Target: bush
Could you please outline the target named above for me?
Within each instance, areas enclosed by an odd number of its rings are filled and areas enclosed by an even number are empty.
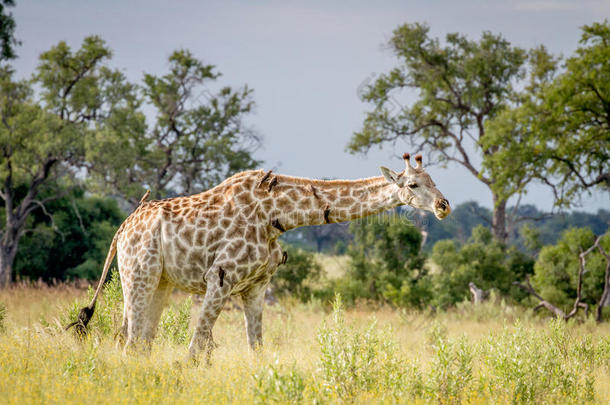
[[[524,328],[518,324],[514,331],[505,330],[500,334],[491,336],[483,345],[481,355],[486,367],[481,376],[480,386],[487,390],[490,397],[509,399],[513,403],[573,403],[592,402],[594,398],[594,369],[598,356],[590,338],[576,338],[570,335],[566,327],[566,323],[561,320],[554,320],[549,323],[549,327],[539,332]]]
[[[0,303],[0,333],[4,333],[6,329],[5,321],[6,319],[7,309],[6,305],[1,302]]]
[[[255,404],[289,404],[301,403],[303,400],[303,392],[305,388],[304,380],[300,372],[294,366],[289,368],[276,365],[270,365],[253,375]]]
[[[431,372],[427,374],[428,388],[428,395],[435,398],[438,403],[461,403],[462,396],[467,389],[473,378],[472,367],[472,362],[474,354],[473,349],[464,338],[456,340],[449,339],[447,335],[447,330],[437,323],[432,326],[428,333],[428,342],[432,350],[434,355],[431,362]]]
[[[117,269],[113,268],[110,272],[110,278],[106,283],[102,291],[102,300],[98,299],[94,313],[92,318],[88,325],[88,330],[93,331],[101,335],[107,335],[116,333],[121,326],[123,310],[123,300],[120,275]],[[80,309],[89,304],[94,294],[95,290],[90,286],[88,289],[88,296],[86,300],[75,300],[67,310],[60,318],[60,324],[65,326],[77,320]]]
[[[561,239],[554,245],[543,247],[535,264],[532,284],[541,296],[566,311],[570,309],[574,302],[576,295],[577,282],[579,269],[579,254],[594,244],[595,236],[589,228],[571,228],[563,233]],[[584,302],[590,304],[596,304],[601,296],[604,284],[605,260],[596,249],[586,257],[586,273],[583,279],[582,297]],[[606,251],[610,251],[610,236],[606,236],[600,242]]]
[[[320,361],[321,372],[324,383],[329,390],[329,395],[336,394],[340,399],[348,401],[361,391],[374,390],[396,392],[401,385],[403,371],[400,359],[397,355],[398,346],[387,331],[381,331],[374,322],[362,332],[348,325],[344,317],[341,295],[337,294],[333,306],[332,320],[329,325],[326,321],[318,332],[318,341],[321,350]]]
[[[189,297],[177,305],[170,305],[164,312],[161,318],[159,326],[159,334],[161,338],[173,344],[180,345],[187,343],[190,339],[190,330],[189,326],[191,317],[192,303],[191,297]]]
[[[512,281],[520,281],[527,275],[533,272],[533,260],[513,247],[507,247],[503,244],[493,239],[489,229],[480,225],[474,228],[469,242],[461,246],[453,240],[441,241],[435,244],[430,258],[439,270],[430,275],[430,283],[434,291],[431,303],[436,306],[443,308],[454,305],[459,302],[469,299],[470,295],[468,283],[473,282],[480,288],[486,290],[494,288],[503,294],[509,295],[516,299],[521,299],[526,296],[512,285]]]
[[[319,280],[321,273],[321,266],[316,262],[314,254],[292,246],[288,244],[281,245],[288,256],[287,262],[279,267],[273,277],[272,282],[275,292],[280,296],[290,295],[295,296],[304,302],[311,298],[312,292],[311,283]]]
[[[329,289],[339,292],[349,305],[358,299],[362,298],[380,301],[386,301],[397,306],[423,307],[430,299],[430,285],[425,279],[427,272],[424,266],[425,258],[420,251],[422,239],[421,234],[413,224],[397,214],[381,215],[350,223],[350,231],[353,235],[353,241],[346,250],[351,260],[349,269],[344,278],[333,281]]]
[[[64,280],[77,278],[96,279],[101,275],[104,261],[115,231],[126,215],[120,210],[116,201],[110,198],[89,197],[84,195],[84,191],[77,189],[65,197],[47,204],[48,211],[53,213],[53,222],[42,211],[34,211],[30,219],[33,232],[25,234],[20,241],[14,266],[16,275],[22,278],[36,279],[41,278],[47,282],[53,279]]]

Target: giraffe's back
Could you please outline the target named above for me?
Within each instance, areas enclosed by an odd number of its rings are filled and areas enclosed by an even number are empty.
[[[240,279],[248,276],[254,269],[263,266],[269,255],[269,246],[266,224],[256,222],[256,205],[251,193],[263,171],[250,171],[237,174],[212,189],[197,195],[145,202],[125,220],[117,245],[120,266],[128,271],[139,264],[157,260],[163,269],[162,277],[179,288],[189,292],[200,293],[205,291],[206,285],[204,277],[207,271],[219,255],[232,256],[239,265],[235,269],[235,274],[226,275]]]

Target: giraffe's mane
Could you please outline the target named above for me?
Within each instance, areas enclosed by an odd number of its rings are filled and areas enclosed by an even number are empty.
[[[314,179],[284,175],[277,175],[278,182],[299,185],[311,185],[321,187],[340,187],[345,186],[349,187],[358,186],[364,186],[376,184],[385,179],[381,176],[351,180],[341,179],[326,180],[320,179]]]
[[[382,176],[357,179],[334,179],[330,180],[318,179],[314,179],[303,177],[299,177],[273,173],[272,176],[277,178],[279,184],[288,184],[306,186],[310,185],[318,187],[340,187],[345,186],[349,187],[373,185],[386,181]],[[224,183],[234,183],[234,182],[246,179],[250,175],[255,175],[262,178],[265,174],[265,170],[251,170],[238,173],[228,178]]]

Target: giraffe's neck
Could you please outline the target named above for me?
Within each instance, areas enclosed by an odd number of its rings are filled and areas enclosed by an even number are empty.
[[[276,202],[275,219],[278,219],[282,227],[287,230],[303,226],[349,221],[378,213],[402,205],[396,195],[396,186],[389,183],[381,176],[367,179],[349,181],[333,180],[329,181],[313,180],[283,176],[277,176],[277,184],[273,190]]]

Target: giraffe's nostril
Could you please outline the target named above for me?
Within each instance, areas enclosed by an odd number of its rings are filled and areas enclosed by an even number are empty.
[[[449,208],[449,202],[445,199],[440,199],[436,201],[436,208],[437,208],[443,211],[447,211]]]

